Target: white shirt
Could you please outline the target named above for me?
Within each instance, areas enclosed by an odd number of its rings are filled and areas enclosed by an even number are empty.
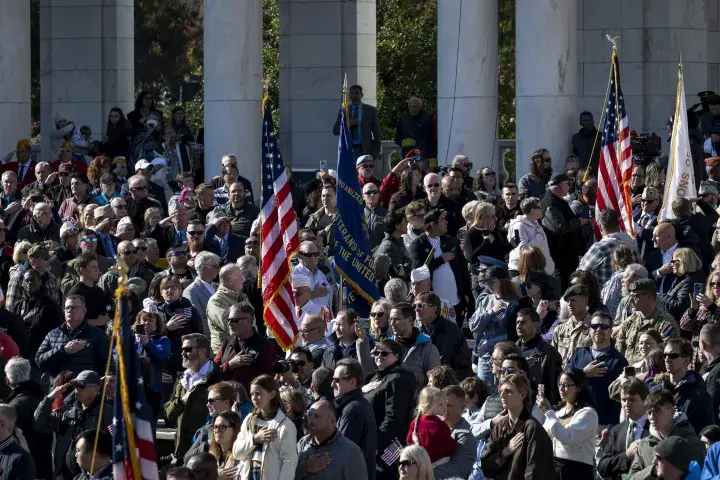
[[[186,391],[188,391],[198,382],[202,380],[207,376],[213,365],[213,361],[209,360],[207,363],[202,366],[200,370],[196,373],[191,369],[188,369],[184,372],[182,381]]]
[[[293,269],[293,274],[299,274],[307,277],[311,279],[311,289],[314,290],[318,285],[328,289],[328,294],[324,296],[314,298],[313,303],[330,308],[332,307],[333,291],[333,287],[322,272],[317,268],[314,273],[300,263]]]
[[[675,245],[674,245],[664,252],[662,252],[662,257],[663,265],[667,264],[672,261],[674,252],[678,246],[677,242]],[[659,293],[665,293],[665,287],[664,283],[666,276],[661,276],[660,280]]]
[[[433,291],[441,298],[447,299],[449,303],[453,306],[457,305],[460,301],[457,290],[457,285],[450,264],[446,262],[433,272],[432,285]],[[440,239],[428,237],[429,242],[434,248],[434,258],[442,257],[443,253],[440,244]]]

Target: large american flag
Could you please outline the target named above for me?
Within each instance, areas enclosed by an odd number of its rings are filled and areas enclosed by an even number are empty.
[[[144,385],[134,337],[130,330],[129,309],[129,300],[124,287],[120,286],[116,295],[120,311],[119,326],[115,325],[113,334],[116,335],[117,355],[116,376],[116,399],[114,403],[114,412],[112,432],[113,440],[113,476],[115,480],[159,480],[152,426],[152,416],[145,398]]]
[[[296,223],[290,184],[276,139],[270,103],[266,98],[263,109],[262,148],[262,224],[261,228],[262,242],[261,264],[262,290],[264,305],[264,321],[271,333],[283,349],[288,350],[295,342],[298,331],[298,320],[291,285],[289,259],[299,246],[298,228]]]
[[[605,107],[600,154],[597,203],[597,212],[608,209],[612,209],[620,213],[620,226],[622,230],[633,236],[632,222],[630,180],[633,167],[629,125],[619,78],[619,63],[617,51],[613,50],[608,100]]]

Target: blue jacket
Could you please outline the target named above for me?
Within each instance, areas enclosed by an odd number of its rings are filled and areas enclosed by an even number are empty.
[[[171,357],[171,346],[170,341],[167,336],[156,335],[151,337],[149,342],[144,347],[140,342],[136,342],[137,352],[141,358],[147,358],[150,362],[149,368],[153,370],[153,384],[148,387],[156,392],[160,392],[162,385],[162,373],[163,367],[167,364]]]
[[[720,479],[720,443],[716,443],[711,446],[707,453],[702,470],[701,480],[716,480]]]
[[[604,363],[607,370],[603,377],[588,378],[588,382],[589,388],[595,398],[596,404],[604,407],[597,409],[598,419],[599,425],[616,425],[619,420],[621,406],[618,402],[611,400],[609,393],[609,387],[612,382],[619,377],[622,372],[624,367],[628,366],[628,361],[624,357],[616,348],[612,347],[598,355],[595,359]],[[584,347],[577,350],[568,361],[567,367],[583,369],[593,361],[592,347]]]

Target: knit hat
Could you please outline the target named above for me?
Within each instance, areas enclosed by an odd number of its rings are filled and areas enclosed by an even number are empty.
[[[139,296],[145,291],[147,287],[147,283],[141,278],[137,277],[132,277],[127,281],[126,286],[131,292]]]
[[[63,163],[61,162],[58,168],[59,173],[60,172],[66,172],[70,173],[74,171],[74,167],[73,167],[72,163]]]
[[[431,277],[429,269],[427,265],[424,265],[411,271],[411,283],[415,284],[420,282]]]
[[[107,173],[102,175],[100,179],[100,183],[103,184],[116,183],[116,179],[115,179],[114,175],[110,174],[111,173]]]
[[[67,235],[71,232],[77,233],[78,232],[78,228],[74,223],[70,221],[65,221],[62,225],[60,229],[60,238],[62,238]]]

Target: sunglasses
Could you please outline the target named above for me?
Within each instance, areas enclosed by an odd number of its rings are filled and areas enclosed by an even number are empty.
[[[401,460],[403,461],[399,461],[398,464],[399,468],[407,468],[413,465],[417,465],[417,462],[409,460]]]
[[[432,188],[432,187],[436,188],[440,187],[440,183],[431,183],[433,184],[428,184],[424,186],[427,188]]]
[[[188,353],[194,350],[196,348],[194,347],[182,347],[181,350],[183,352]]]
[[[303,367],[307,365],[308,362],[306,361],[301,360],[297,360],[295,361],[291,361],[291,363],[299,367]]]
[[[496,176],[496,173],[495,172],[491,172],[487,173],[485,173],[482,175],[488,177],[492,177]]]
[[[130,190],[133,191],[142,191],[147,190],[148,187],[146,186],[139,186],[135,187],[131,187]]]
[[[211,405],[215,403],[216,402],[225,400],[226,399],[216,398],[208,398],[206,403]]]
[[[518,372],[518,369],[517,369],[513,367],[504,367],[500,369],[500,373],[501,375],[505,375],[514,374]]]
[[[372,196],[378,194],[379,194],[379,190],[370,190],[365,192],[365,195]]]
[[[232,318],[229,318],[228,321],[229,323],[233,324],[237,323],[241,321],[250,321],[250,319],[245,317],[236,317]]]
[[[408,161],[411,163],[417,163],[422,162],[422,157],[418,156],[416,156],[408,158]]]
[[[87,243],[97,243],[98,241],[98,239],[93,237],[86,237],[81,240],[81,241]]]
[[[663,354],[665,358],[674,359],[672,360],[677,359],[682,357],[682,354],[678,353],[665,353]]]
[[[204,231],[187,231],[187,234],[192,236],[196,236],[203,235]]]
[[[713,287],[720,287],[720,282],[710,282],[710,286]]]
[[[423,303],[416,303],[418,304],[414,304],[414,308],[417,310],[421,309],[429,304]]]
[[[391,353],[391,352],[376,350],[372,350],[374,351],[370,352],[372,356],[380,356],[384,358],[388,357]]]
[[[172,252],[171,256],[175,257],[182,256],[187,256],[190,254],[186,251],[176,251]]]
[[[611,325],[601,324],[591,324],[590,327],[593,330],[597,330],[599,329],[604,331],[612,328],[612,326]]]
[[[319,257],[319,252],[300,252],[301,255],[307,257]]]
[[[138,253],[138,250],[127,250],[123,252],[118,252],[119,254],[128,255],[134,255]]]

